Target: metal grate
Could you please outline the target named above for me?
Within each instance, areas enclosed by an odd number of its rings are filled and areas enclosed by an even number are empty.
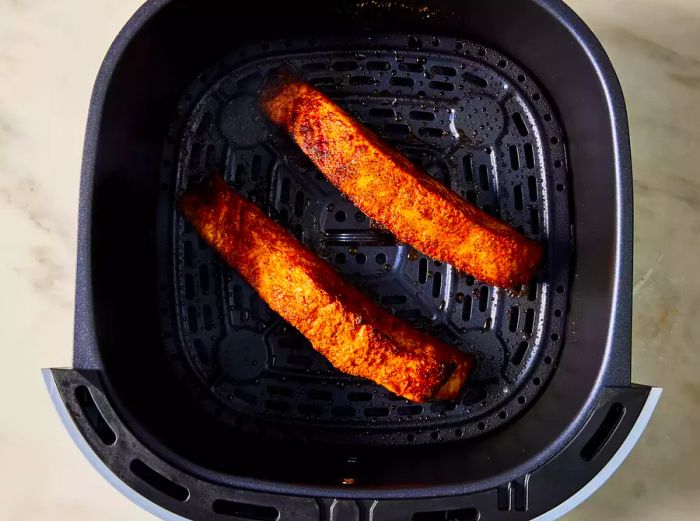
[[[219,418],[251,432],[321,441],[378,444],[415,444],[469,438],[492,430],[521,413],[542,391],[556,364],[564,338],[571,246],[564,137],[547,98],[525,71],[503,55],[477,44],[451,38],[370,35],[353,39],[330,38],[262,42],[248,45],[201,77],[184,97],[165,150],[161,204],[170,217],[170,233],[160,238],[164,255],[174,260],[162,283],[164,322],[174,367],[197,392],[202,405]],[[479,368],[458,403],[412,404],[367,381],[340,374],[296,331],[275,315],[235,271],[225,267],[174,209],[174,201],[191,183],[199,181],[213,169],[221,170],[230,184],[259,205],[338,270],[398,317],[479,357]],[[516,293],[487,286],[402,244],[370,220],[325,180],[285,136],[269,126],[257,108],[258,91],[275,70],[290,65],[425,170],[468,200],[546,245],[547,259],[538,282]]]

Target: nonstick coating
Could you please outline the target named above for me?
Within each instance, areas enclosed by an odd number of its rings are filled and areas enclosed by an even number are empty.
[[[632,213],[631,171],[624,103],[612,67],[591,33],[559,0],[433,1],[426,12],[424,2],[231,2],[227,0],[152,0],[130,22],[109,53],[96,83],[86,140],[82,179],[74,368],[97,373],[119,418],[159,457],[210,481],[298,494],[328,486],[329,494],[418,496],[462,493],[490,488],[525,475],[558,454],[580,430],[605,386],[630,386],[630,341]],[[539,377],[546,388],[513,420],[494,430],[467,440],[433,444],[434,429],[425,429],[409,444],[407,432],[393,426],[393,409],[359,430],[330,416],[308,416],[328,442],[304,442],[307,420],[294,416],[279,429],[271,411],[261,423],[252,410],[236,410],[227,397],[213,399],[211,389],[193,390],[200,368],[178,334],[187,331],[182,317],[172,316],[173,302],[186,303],[173,289],[182,288],[180,258],[171,252],[180,239],[171,204],[178,195],[172,179],[161,180],[164,144],[179,150],[182,136],[171,135],[174,113],[183,124],[188,122],[196,101],[208,90],[214,77],[209,75],[195,93],[191,83],[252,41],[273,43],[278,40],[307,40],[310,35],[325,33],[356,42],[372,34],[403,34],[406,40],[392,49],[407,50],[409,35],[443,35],[501,51],[507,67],[488,61],[488,70],[508,71],[512,63],[521,65],[528,89],[540,87],[544,97],[527,101],[539,119],[546,100],[564,132],[539,124],[542,137],[565,139],[546,148],[553,152],[565,142],[568,179],[563,180],[571,221],[554,219],[553,208],[540,214],[549,237],[565,237],[573,252],[566,305],[561,307],[563,333],[556,342],[536,321],[534,335],[549,335],[548,346],[539,346],[538,357],[561,342],[556,364],[535,364],[539,371],[557,365],[551,377]],[[404,293],[427,318],[445,320],[461,306],[451,288],[443,311],[429,289]],[[486,312],[492,313],[492,328],[501,327],[506,316],[488,297]],[[404,440],[367,436],[366,431],[394,432]],[[395,278],[398,267],[418,263],[396,263],[378,280]],[[382,125],[359,106],[358,113],[382,133]],[[421,42],[427,60],[437,51],[430,39]],[[438,432],[438,440],[457,435],[457,427]],[[346,262],[342,268],[369,269],[371,255],[363,266]],[[197,254],[214,256],[191,237]],[[449,420],[456,409],[432,419],[426,422]],[[253,417],[250,428],[231,419]],[[517,76],[508,80],[515,92],[521,89]],[[191,107],[181,106],[186,92],[191,92]],[[474,190],[478,204],[489,204],[483,194]],[[534,386],[534,370],[521,382]],[[224,75],[235,72],[231,64],[220,71]],[[542,277],[553,277],[550,262]],[[520,224],[530,234],[526,215]],[[303,219],[314,215],[305,206]],[[272,201],[259,201],[269,211]],[[235,187],[235,171],[227,177]],[[460,173],[459,163],[448,170]],[[203,345],[217,346],[216,338]],[[551,317],[549,303],[543,316]],[[313,247],[314,236],[304,239]],[[209,289],[227,287],[219,282]]]
[[[449,441],[482,435],[513,420],[537,398],[555,368],[563,342],[571,244],[564,138],[553,110],[537,83],[516,63],[488,47],[459,39],[435,36],[367,34],[361,38],[320,37],[259,42],[246,45],[200,76],[186,93],[165,152],[160,203],[173,222],[161,228],[162,250],[175,273],[164,270],[161,294],[173,297],[163,319],[166,326],[175,323],[170,360],[181,379],[193,381],[190,391],[201,397],[201,407],[241,430],[276,437],[290,436],[317,442],[407,445]],[[228,268],[176,211],[173,200],[213,171],[223,172],[230,185],[253,201],[387,309],[416,327],[477,356],[477,370],[458,401],[415,405],[367,381],[338,373],[301,335],[272,312],[235,270]],[[490,287],[448,265],[427,258],[371,221],[335,189],[289,140],[269,124],[259,110],[259,90],[282,67],[292,68],[424,169],[466,199],[546,246],[547,257],[537,279],[528,287],[506,289]]]

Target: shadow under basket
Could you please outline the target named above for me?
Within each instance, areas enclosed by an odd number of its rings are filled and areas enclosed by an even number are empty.
[[[98,76],[92,100],[83,160],[73,369],[45,370],[45,379],[61,419],[84,454],[111,483],[137,503],[162,518],[345,521],[556,519],[578,505],[605,482],[636,444],[652,414],[662,390],[631,384],[632,180],[626,112],[618,81],[605,53],[587,27],[559,0],[432,2],[297,2],[291,5],[200,0],[150,0],[136,13],[113,44]],[[236,272],[224,265],[174,209],[179,195],[214,170],[394,315],[478,357],[478,369],[457,402],[412,404],[369,382],[338,373],[298,333],[270,310]],[[294,69],[417,164],[466,199],[546,246],[545,262],[534,282],[513,292],[491,287],[413,250],[377,226],[331,186],[285,136],[267,124],[256,103],[262,85],[284,66]]]

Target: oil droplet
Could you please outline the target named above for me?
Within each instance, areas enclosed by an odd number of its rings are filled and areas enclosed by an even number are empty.
[[[326,208],[327,212],[332,212],[335,208],[334,204],[328,204]]]
[[[458,293],[457,295],[456,293],[455,299],[457,303],[462,303],[464,300],[464,296],[466,296],[462,293]]]
[[[384,270],[388,272],[390,272],[392,269],[392,265],[388,264],[387,263],[384,267]]]
[[[407,259],[412,262],[418,260],[420,257],[419,253],[415,250],[410,250],[407,256]]]
[[[352,247],[348,249],[348,253],[351,255],[356,255],[357,253],[357,249],[356,247]]]

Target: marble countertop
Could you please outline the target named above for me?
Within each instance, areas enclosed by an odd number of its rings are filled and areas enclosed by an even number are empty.
[[[71,365],[74,278],[79,174],[86,114],[94,76],[112,39],[141,2],[135,0],[0,0],[0,229],[4,245],[0,250],[0,318],[0,344],[10,364],[0,380],[0,519],[144,520],[153,518],[120,495],[93,470],[72,443],[52,409],[38,369]],[[699,470],[700,410],[700,282],[692,270],[700,253],[700,0],[571,0],[571,4],[598,34],[617,69],[628,101],[635,171],[634,362],[634,381],[663,386],[666,392],[647,432],[624,465],[594,497],[568,516],[567,520],[602,519],[607,521],[688,520],[700,518]]]

